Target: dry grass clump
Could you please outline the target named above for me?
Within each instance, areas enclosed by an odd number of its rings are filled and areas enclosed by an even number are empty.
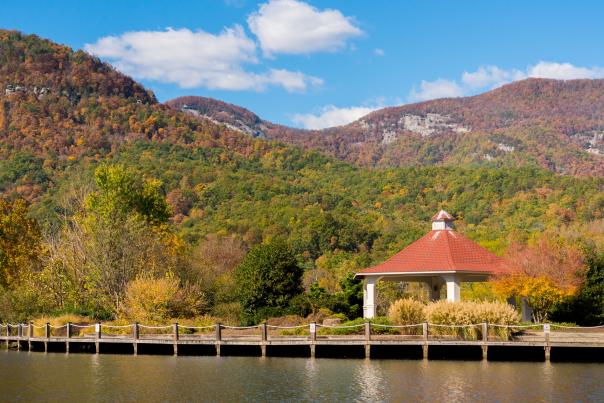
[[[429,333],[440,335],[451,335],[460,337],[466,339],[477,339],[482,337],[482,328],[479,324],[486,322],[493,324],[504,325],[514,325],[519,323],[519,316],[515,309],[506,303],[496,302],[475,302],[471,301],[454,303],[446,301],[438,301],[426,305],[425,312],[427,321],[436,325],[452,325],[456,326],[467,325],[475,325],[477,326],[457,327],[432,326]],[[511,333],[510,329],[494,327],[489,330],[494,335],[507,339]]]
[[[468,301],[460,302],[436,301],[425,305],[418,301],[411,299],[401,299],[394,302],[389,308],[388,317],[393,324],[400,325],[411,325],[421,323],[425,321],[434,325],[429,328],[430,335],[449,336],[472,340],[482,338],[482,322],[500,325],[515,325],[519,323],[519,315],[513,307],[505,303],[499,302],[480,302]],[[489,334],[503,339],[509,339],[512,330],[502,327],[489,326]],[[422,332],[421,328],[410,328],[405,331],[415,333]]]
[[[48,322],[51,326],[51,334],[54,336],[66,336],[66,327],[61,327],[69,323],[82,326],[89,325],[95,323],[89,318],[84,316],[73,314],[64,314],[55,317],[43,316],[37,318],[32,321],[34,325],[34,337],[43,337],[45,334],[45,329],[44,327]],[[72,335],[78,335],[83,329],[76,327],[72,327]]]
[[[391,304],[388,311],[388,318],[390,322],[396,325],[414,325],[426,322],[425,305],[419,301],[409,298],[403,298],[405,299],[400,299]],[[411,327],[404,329],[404,333],[411,334],[418,334],[422,332],[422,326],[417,327]]]

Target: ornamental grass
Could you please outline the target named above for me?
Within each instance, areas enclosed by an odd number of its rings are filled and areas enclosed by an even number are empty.
[[[409,298],[403,298],[405,299],[400,299],[391,304],[388,311],[388,318],[392,324],[406,326],[417,325],[426,321],[425,305],[419,301]],[[404,328],[400,329],[403,334],[422,334],[422,326],[414,326],[412,327]]]
[[[503,326],[517,325],[519,321],[519,315],[513,307],[505,303],[499,302],[477,302],[471,301],[459,302],[437,301],[425,305],[418,301],[410,299],[401,299],[394,302],[389,309],[388,317],[393,324],[405,326],[421,323],[425,321],[430,323],[429,335],[458,338],[466,340],[476,340],[482,338],[482,322],[490,323],[488,330],[490,336],[506,340],[510,338],[512,329]],[[409,334],[419,334],[423,329],[419,328],[408,328]]]
[[[447,336],[448,335],[461,338],[465,340],[476,340],[482,337],[482,323],[486,322],[493,325],[517,325],[519,322],[519,315],[513,307],[505,303],[497,302],[476,302],[472,301],[460,302],[437,301],[427,305],[425,310],[427,321],[435,326],[430,326],[430,334]],[[510,338],[512,332],[510,328],[494,326],[489,326],[489,335],[497,337],[505,340]]]

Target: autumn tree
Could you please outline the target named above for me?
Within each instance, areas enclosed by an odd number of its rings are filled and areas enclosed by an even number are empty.
[[[494,283],[494,290],[505,297],[516,296],[527,298],[533,310],[533,314],[535,322],[541,322],[546,320],[552,308],[577,293],[583,283],[586,266],[584,254],[578,246],[568,244],[560,240],[543,236],[534,243],[529,245],[513,244],[508,250],[506,257],[511,266],[510,272],[499,276]]]
[[[31,271],[38,265],[42,250],[41,235],[35,220],[28,217],[28,208],[23,200],[11,201],[0,199],[0,286],[5,287],[10,287],[15,284],[24,273]]]
[[[57,285],[51,294],[65,296],[62,288],[69,283],[68,299],[61,302],[83,307],[100,314],[104,312],[113,315],[121,311],[125,291],[129,283],[143,273],[152,277],[175,271],[179,261],[180,241],[165,225],[170,215],[159,181],[140,179],[120,165],[103,165],[95,171],[96,190],[85,198],[85,206],[76,214],[65,222],[61,234],[49,242],[50,256],[45,270],[56,270],[64,276],[65,282]]]

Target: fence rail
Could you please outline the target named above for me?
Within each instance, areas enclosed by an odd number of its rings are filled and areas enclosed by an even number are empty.
[[[264,324],[253,326],[229,326],[218,323],[204,326],[189,326],[176,323],[168,325],[148,325],[136,323],[124,325],[114,325],[99,323],[67,323],[56,327],[48,323],[39,327],[31,323],[0,323],[0,340],[6,341],[6,347],[15,342],[18,348],[26,342],[31,350],[33,343],[43,343],[46,352],[49,343],[65,343],[67,353],[71,343],[94,343],[97,354],[102,343],[133,343],[135,355],[139,344],[172,344],[176,355],[179,345],[214,345],[220,356],[220,345],[260,345],[264,354],[267,345],[301,345],[310,346],[313,355],[315,345],[364,345],[368,354],[370,345],[409,345],[422,346],[425,356],[430,345],[459,345],[482,346],[485,357],[488,346],[542,346],[547,357],[552,346],[591,347],[604,348],[604,326],[583,327],[552,324],[534,324],[520,325],[481,323],[448,325],[428,322],[404,325],[392,325],[367,322],[351,325],[328,325],[313,323],[294,326],[280,326]]]

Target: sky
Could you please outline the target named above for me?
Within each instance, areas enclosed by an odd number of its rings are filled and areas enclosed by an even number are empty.
[[[444,97],[457,97],[481,93],[513,81],[533,77],[564,79],[585,78],[604,78],[604,1],[471,1],[390,0],[350,1],[279,0],[115,1],[1,0],[0,27],[34,34],[94,54],[153,90],[160,101],[186,95],[207,96],[245,107],[267,120],[296,127],[321,128],[348,123],[378,108]]]

